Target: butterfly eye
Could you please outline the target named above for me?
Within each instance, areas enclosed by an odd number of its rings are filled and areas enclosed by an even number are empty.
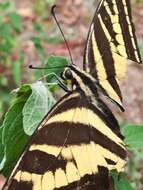
[[[62,74],[62,78],[66,80],[68,79],[72,79],[73,78],[72,74],[71,69],[68,68],[66,69],[65,70]]]

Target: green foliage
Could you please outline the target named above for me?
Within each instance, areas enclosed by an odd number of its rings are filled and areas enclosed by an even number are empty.
[[[23,116],[23,127],[26,134],[31,135],[32,135],[35,130],[40,122],[53,105],[55,102],[54,98],[53,97],[42,82],[38,82],[36,83],[31,85],[32,92],[28,99],[27,100],[24,107],[22,112]]]
[[[114,186],[115,190],[134,190],[132,186],[130,185],[129,181],[128,181],[126,176],[122,175],[119,176],[117,172],[116,171],[112,171],[112,177],[114,181]]]
[[[143,0],[135,0],[135,3],[143,3]]]
[[[8,63],[11,59],[11,54],[13,53],[12,51],[15,46],[16,48],[17,43],[17,39],[16,36],[21,30],[22,29],[21,20],[20,16],[16,13],[14,8],[12,8],[12,4],[8,2],[4,3],[0,3],[1,12],[0,15],[0,56],[0,61],[5,63],[8,64]]]
[[[48,75],[47,81],[49,82],[51,81],[55,81],[55,79],[54,75],[51,74],[54,73],[58,76],[60,76],[61,72],[62,72],[64,67],[69,64],[68,63],[68,62],[66,58],[59,56],[49,56],[47,60],[45,62],[45,66],[46,68],[50,68],[51,69],[46,69],[44,72],[45,75]]]
[[[5,116],[2,127],[2,144],[4,148],[4,153],[2,158],[1,163],[1,169],[3,174],[7,176],[12,169],[15,163],[15,162],[21,153],[21,149],[22,151],[24,147],[26,142],[27,142],[28,138],[23,132],[23,127],[22,129],[23,124],[22,119],[23,119],[22,110],[27,99],[28,98],[31,91],[30,87],[27,85],[26,85],[22,87],[21,88],[17,93],[17,95],[14,102],[9,110]]]
[[[31,39],[34,44],[35,47],[40,58],[41,63],[43,64],[45,63],[45,59],[47,59],[46,53],[43,47],[43,44],[48,43],[55,43],[53,44],[61,42],[63,40],[58,36],[56,35],[58,34],[50,36],[46,33],[44,28],[42,24],[38,23],[33,23],[33,28],[36,33],[36,35],[32,36]]]
[[[132,181],[132,185],[134,188],[135,189],[139,189],[140,180],[141,176],[139,171],[142,167],[143,153],[143,124],[141,125],[128,124],[122,127],[122,132],[125,137],[125,140],[124,140],[130,153],[129,156],[129,158],[127,164],[127,172],[129,176],[131,181]]]
[[[16,85],[20,85],[21,81],[21,65],[23,61],[23,53],[21,52],[17,52],[16,49],[19,45],[17,35],[20,34],[20,33],[22,29],[22,25],[20,16],[16,13],[13,3],[8,1],[3,1],[5,2],[0,3],[0,69],[3,74],[0,77],[0,117],[2,116],[3,112],[5,112],[7,109],[10,99],[9,93],[9,89],[16,87]],[[12,70],[12,75],[11,77],[11,73],[5,72],[8,70]],[[8,78],[12,78],[10,82],[8,82]]]
[[[134,155],[130,158],[130,156],[127,162],[127,173],[130,178],[131,180],[132,178],[132,183],[129,183],[129,182],[126,176],[118,176],[116,172],[114,172],[113,171],[112,176],[114,180],[115,190],[126,190],[126,189],[130,190],[134,190],[138,189],[139,183],[139,177],[138,175],[137,177],[137,172],[139,176],[139,173],[139,172],[137,168],[139,164],[139,160],[143,159],[143,125],[140,125],[128,124],[121,127],[122,134],[123,134],[125,138],[124,141],[129,152],[130,152]]]
[[[13,101],[12,105],[6,114],[1,128],[0,129],[0,147],[2,151],[0,153],[0,170],[3,175],[8,176],[10,173],[16,161],[26,145],[29,138],[33,133],[43,118],[53,105],[55,101],[51,93],[45,85],[44,83],[40,81],[30,85],[22,85],[19,89],[15,90],[16,96]],[[46,64],[47,68],[53,67],[52,72],[58,75],[62,72],[64,68],[67,64],[67,60],[65,58],[59,57],[50,56]],[[53,79],[48,78],[48,81],[51,85]],[[50,74],[48,68],[46,74]],[[60,66],[62,67],[57,70],[56,68]]]
[[[3,128],[1,126],[0,129],[0,162],[1,162],[4,156],[4,145],[2,143],[2,132]],[[0,167],[1,169],[1,165],[0,163]]]
[[[143,125],[137,125],[129,124],[127,125],[122,128],[122,132],[125,137],[125,141],[124,139],[126,145],[127,145],[128,150],[135,152],[133,151],[139,151],[143,150]]]
[[[47,12],[46,14],[47,7],[53,5],[55,1],[53,0],[35,0],[34,5],[34,9],[37,15],[38,13],[39,16],[46,17],[47,17]]]
[[[10,12],[8,16],[9,20],[9,22],[11,26],[15,31],[16,32],[20,32],[22,27],[21,23],[21,19],[20,16],[17,15],[16,12]]]
[[[139,48],[141,55],[142,61],[143,59],[143,39],[138,39]]]
[[[11,90],[20,86],[21,85],[21,81],[23,81],[23,78],[29,80],[37,80],[40,76],[41,78],[41,73],[38,71],[31,71],[30,75],[26,77],[24,76],[28,73],[24,74],[21,73],[26,71],[27,69],[28,71],[28,65],[26,69],[23,64],[26,59],[24,58],[26,57],[22,46],[21,45],[21,39],[20,35],[23,29],[23,24],[22,23],[24,19],[21,19],[21,18],[17,13],[13,2],[7,0],[3,2],[0,2],[0,71],[3,75],[0,75],[0,119],[1,117],[0,123],[0,125],[3,119],[3,115],[7,110],[9,106],[10,98],[11,100],[10,92]],[[37,24],[34,20],[33,25],[34,34],[27,39],[28,40],[32,40],[36,49],[39,60],[38,60],[41,65],[47,64],[47,51],[46,53],[43,47],[43,44],[52,43],[56,43],[61,41],[62,40],[58,36],[54,34],[51,36],[47,35],[47,28],[46,30],[43,24],[44,17],[42,21],[42,19],[39,20]],[[45,1],[46,7],[45,15],[46,14],[47,16],[47,7],[51,6],[54,2],[54,0],[40,0],[42,1],[40,2]],[[52,87],[53,90],[56,87]],[[36,3],[33,4],[36,6]]]
[[[20,86],[21,83],[22,73],[21,67],[23,62],[24,62],[24,56],[22,53],[21,56],[18,58],[20,59],[18,59],[14,61],[13,60],[12,67],[12,72],[13,78],[17,86]]]
[[[55,0],[46,0],[47,3],[49,3],[47,4],[51,6],[52,5],[55,3]]]
[[[0,166],[1,171],[5,176],[9,175],[16,161],[23,150],[29,138],[28,134],[29,135],[32,135],[33,132],[38,125],[39,123],[54,103],[54,99],[49,92],[42,82],[38,82],[38,83],[31,85],[24,85],[19,89],[18,89],[16,93],[16,97],[11,107],[5,116],[2,127],[0,129],[1,138],[1,142],[0,146],[1,146],[3,151],[0,154],[1,163]]]

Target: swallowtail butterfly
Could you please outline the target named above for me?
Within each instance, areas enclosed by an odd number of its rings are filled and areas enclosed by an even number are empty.
[[[95,15],[91,24],[86,44],[83,62],[84,70],[82,70],[73,65],[67,66],[62,74],[62,78],[66,80],[71,80],[73,86],[73,90],[65,95],[51,110],[45,117],[30,140],[26,148],[17,163],[4,188],[8,190],[96,190],[106,190],[110,189],[109,178],[109,172],[115,168],[118,172],[122,172],[126,163],[126,149],[123,140],[123,136],[121,135],[118,123],[111,111],[102,100],[99,96],[99,91],[110,98],[122,108],[122,97],[118,83],[125,75],[126,65],[127,59],[141,63],[141,59],[137,45],[134,26],[133,25],[129,0],[101,0],[96,10]]]

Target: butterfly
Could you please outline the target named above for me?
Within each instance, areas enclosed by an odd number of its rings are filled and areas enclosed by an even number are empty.
[[[126,147],[123,141],[124,138],[120,131],[119,125],[112,112],[100,97],[99,92],[103,93],[119,106],[123,111],[122,98],[118,82],[125,76],[126,65],[127,59],[141,63],[141,59],[137,44],[134,26],[132,20],[130,4],[128,0],[101,0],[96,10],[95,15],[92,21],[89,32],[85,49],[83,63],[84,67],[83,71],[73,64],[67,65],[62,74],[62,80],[71,80],[72,86],[72,90],[62,97],[44,118],[31,138],[26,148],[22,154],[4,187],[8,190],[87,190],[91,189],[106,190],[111,189],[110,184],[110,171],[115,169],[119,172],[123,172],[126,162]]]

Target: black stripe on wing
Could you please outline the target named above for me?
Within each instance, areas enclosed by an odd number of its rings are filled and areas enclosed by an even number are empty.
[[[100,2],[100,3],[97,9],[90,28],[86,45],[83,64],[84,64],[84,69],[97,79],[97,80],[101,85],[105,91],[103,93],[109,97],[115,102],[122,107],[122,97],[118,82],[120,80],[125,76],[126,66],[127,59],[140,63],[142,63],[140,53],[138,48],[137,41],[135,34],[135,29],[132,21],[131,8],[129,0],[104,0]]]
[[[66,186],[61,187],[57,188],[52,189],[54,190],[74,190],[78,188],[78,190],[86,190],[99,189],[99,186],[101,190],[108,190],[109,188],[109,181],[108,170],[105,168],[101,166],[99,166],[99,171],[101,171],[97,174],[88,175],[88,174],[83,177],[81,177],[80,181],[73,182]],[[32,190],[33,185],[32,182],[28,182],[24,181],[17,182],[17,181],[13,179],[12,184],[11,182],[10,190]]]
[[[32,190],[33,185],[32,182],[22,181],[18,182],[17,180],[13,179],[9,187],[10,190]]]
[[[137,41],[135,33],[135,29],[132,21],[131,8],[130,2],[129,0],[125,0],[120,1],[116,0],[117,8],[118,6],[119,16],[119,21],[121,25],[123,37],[125,42],[126,52],[127,50],[128,59],[132,60],[139,63],[142,63],[141,56],[138,48]],[[123,1],[124,1],[126,5],[123,4]],[[127,14],[126,15],[125,8],[127,12]]]
[[[103,31],[102,26],[100,22],[98,17],[96,17],[96,25],[94,25],[94,34],[95,38],[98,48],[98,49],[100,53],[101,56],[102,54],[102,59],[104,66],[106,72],[107,78],[106,78],[110,84],[116,92],[122,101],[121,93],[120,89],[114,77],[116,76],[116,72],[115,69],[114,64],[117,64],[116,63],[112,56],[112,52],[110,50],[110,44],[104,32]]]
[[[64,141],[67,136],[68,130],[70,131],[66,142],[66,145],[77,145],[88,144],[92,141],[100,145],[108,150],[113,153],[117,155],[123,159],[125,159],[126,155],[126,151],[122,147],[117,144],[107,136],[102,133],[94,127],[90,125],[90,121],[89,124],[89,126],[81,123],[72,123],[72,121],[70,122],[61,122],[53,123],[49,124],[40,130],[40,131],[35,137],[32,144],[37,145],[35,144],[40,145],[44,144],[57,146],[62,146]],[[49,131],[52,131],[52,133],[49,133]],[[50,139],[49,137],[50,135]]]
[[[97,114],[100,119],[120,138],[123,139],[123,137],[120,132],[120,128],[116,119],[110,110],[105,104],[104,102],[99,99],[98,99],[97,103],[98,102],[97,106],[94,105],[85,98],[81,98],[78,96],[74,97],[72,97],[65,101],[64,104],[60,104],[58,105],[58,109],[54,110],[55,111],[51,113],[50,116],[51,117],[55,115],[59,114],[68,110],[70,110],[78,108],[82,109],[83,108],[92,110],[95,114]],[[47,129],[47,134],[50,134],[55,133],[56,129],[53,128],[51,131],[51,129]],[[78,101],[78,105],[77,107],[77,103]],[[102,109],[102,113],[101,111]],[[63,134],[65,134],[64,132]]]
[[[78,99],[77,96],[77,91],[75,94],[71,94],[62,99],[54,108],[50,113],[49,119],[45,118],[45,123],[43,120],[42,124],[31,139],[29,144],[16,168],[14,173],[8,181],[8,190],[20,190],[21,186],[29,190],[39,190],[42,186],[42,190],[51,189],[51,190],[66,189],[74,190],[74,187],[81,189],[88,189],[97,187],[97,185],[108,185],[108,170],[115,168],[120,172],[124,167],[126,155],[126,151],[119,134],[114,131],[112,124],[109,127],[110,119],[106,122],[101,119],[102,117],[106,120],[111,114],[108,109],[100,111],[95,107],[98,105],[93,105],[86,101],[80,94]],[[69,105],[66,103],[70,101],[71,109],[65,109],[64,105]],[[106,183],[101,184],[104,177],[105,177]],[[116,126],[118,129],[118,124],[114,121],[113,122]],[[98,182],[97,179],[101,179]]]
[[[74,182],[70,184],[67,186],[59,188],[54,189],[56,190],[72,190],[76,189],[81,190],[87,190],[98,189],[100,188],[102,190],[108,190],[109,188],[109,181],[108,170],[106,168],[102,167],[99,166],[99,170],[100,172],[98,174],[86,175],[85,176],[81,178],[79,182]],[[104,180],[104,184],[103,182]]]
[[[32,151],[27,151],[23,159],[24,163],[22,168],[20,168],[22,172],[23,171],[28,172],[32,174],[32,173],[37,174],[41,174],[41,175],[48,171],[52,171],[54,173],[57,169],[62,168],[64,171],[67,163],[68,162],[62,159],[59,159],[55,156],[39,150],[34,150]]]

